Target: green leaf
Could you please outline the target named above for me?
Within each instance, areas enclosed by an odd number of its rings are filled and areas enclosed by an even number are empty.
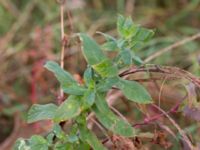
[[[29,145],[27,145],[27,141],[25,139],[21,138],[19,138],[15,143],[13,149],[14,150],[31,150]]]
[[[34,104],[30,109],[28,113],[27,119],[28,123],[32,123],[37,121],[44,120],[53,119],[57,108],[57,106],[53,104],[48,104],[44,105]]]
[[[70,127],[69,130],[70,131],[67,135],[67,141],[71,143],[79,143],[79,134],[77,134],[79,130],[78,127],[78,125],[76,124],[72,124],[74,125]]]
[[[95,150],[106,150],[106,149],[102,144],[92,132],[86,128],[82,126],[79,127],[81,140],[84,142],[86,142]]]
[[[81,113],[81,104],[80,97],[71,95],[71,96],[68,97],[58,108],[56,112],[54,117],[54,121],[57,122],[68,120],[73,118],[77,116]]]
[[[58,64],[52,61],[48,61],[45,65],[44,67],[48,69],[49,71],[53,72],[56,77],[60,83],[62,85],[67,86],[78,83],[74,80],[74,78],[70,75],[71,74],[61,68]]]
[[[73,95],[83,95],[86,90],[85,88],[80,86],[69,73],[61,68],[57,63],[50,61],[49,61],[45,64],[45,68],[46,68],[54,73],[54,74],[60,83],[62,88],[65,93]]]
[[[90,108],[94,103],[95,99],[95,92],[93,89],[91,90],[86,91],[84,95],[83,96],[83,105],[84,109]]]
[[[117,76],[118,72],[118,71],[117,67],[112,64],[111,60],[107,59],[104,60],[97,64],[92,66],[96,72],[102,76],[103,77],[112,77]]]
[[[121,79],[119,83],[118,81],[117,87],[121,89],[124,95],[130,100],[141,104],[145,104],[152,103],[152,99],[150,95],[144,87],[140,84],[138,82],[126,80]]]
[[[97,32],[100,34],[104,36],[106,40],[106,42],[100,47],[104,50],[109,51],[114,51],[118,50],[117,44],[117,40],[113,37],[107,34],[101,32]]]
[[[83,95],[87,90],[87,89],[79,85],[75,84],[72,85],[68,86],[63,85],[62,87],[63,91],[63,92],[71,95]]]
[[[116,83],[120,80],[119,79],[118,77],[109,77],[111,78],[106,78],[101,80],[97,85],[97,91],[104,92],[105,92],[112,88],[113,85],[118,84]]]
[[[95,106],[93,108],[94,113],[95,111],[96,116],[101,123],[108,129],[112,131],[113,133],[128,137],[132,137],[135,136],[135,132],[133,127],[127,122],[119,118],[111,111],[102,95],[98,94],[97,93],[97,97],[95,102]]]
[[[140,27],[138,27],[138,31],[137,31],[136,35],[132,36],[129,40],[129,44],[128,44],[130,49],[132,49],[134,51],[141,49],[143,47],[144,43],[150,40],[154,34],[154,32],[152,30]]]
[[[117,62],[118,68],[121,68],[129,66],[132,64],[132,54],[130,50],[122,50],[115,59],[116,64]]]
[[[128,41],[122,38],[121,38],[117,40],[117,45],[121,52],[122,51],[126,48],[126,46],[128,43]]]
[[[72,143],[62,143],[59,141],[55,143],[54,148],[53,150],[74,150],[73,145]]]
[[[145,42],[147,42],[154,34],[153,30],[148,29],[140,27],[140,26],[134,23],[133,22],[130,16],[126,18],[120,15],[118,17],[117,27],[119,35],[123,38],[117,41],[118,48],[128,48],[134,51],[137,50],[141,49]]]
[[[93,71],[91,67],[89,67],[85,70],[84,75],[84,80],[86,85],[91,88],[94,88],[94,83],[95,85],[93,78]]]
[[[105,37],[105,38],[107,42],[112,41],[116,41],[116,39],[108,34],[101,32],[98,31],[97,33]]]
[[[51,132],[47,135],[47,137],[46,138],[49,145],[53,144],[53,142],[55,134]]]
[[[93,65],[99,63],[106,58],[106,57],[100,48],[100,46],[95,42],[97,41],[95,41],[86,34],[82,33],[79,34],[80,39],[82,42],[82,48],[84,56],[88,63],[88,64]]]
[[[132,17],[128,17],[126,18],[120,15],[118,16],[117,27],[118,33],[124,38],[128,40],[129,39],[131,39],[132,42],[140,41],[145,42],[149,40],[154,34],[155,33],[151,30],[144,28],[143,28],[136,24],[134,24],[131,18]]]
[[[142,65],[143,63],[143,62],[140,57],[137,56],[133,54],[132,56],[134,64],[138,66]]]
[[[130,38],[130,37],[135,35],[136,34],[138,30],[138,26],[134,24],[131,18],[131,17],[126,18],[121,15],[118,16],[117,25],[117,30],[120,35],[121,36],[126,39]]]
[[[116,41],[111,41],[104,43],[101,47],[103,50],[108,51],[117,51],[118,49]]]
[[[89,144],[85,142],[79,141],[79,144],[76,145],[76,149],[74,150],[90,150],[90,145]]]
[[[138,41],[130,40],[127,45],[129,45],[126,47],[130,47],[128,48],[135,52],[136,51],[140,50],[144,45],[143,41]]]
[[[138,30],[135,36],[132,37],[132,40],[135,41],[141,41],[145,42],[152,38],[152,37],[154,34],[154,32],[152,30],[140,27],[138,27]]]
[[[63,140],[66,138],[65,132],[64,132],[59,124],[54,124],[53,128],[53,132],[56,136],[58,139]]]
[[[33,135],[30,139],[29,141],[31,149],[32,150],[48,150],[48,141],[41,136],[37,135]]]

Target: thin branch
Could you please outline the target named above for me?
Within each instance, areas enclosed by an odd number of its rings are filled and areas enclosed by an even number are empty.
[[[185,133],[174,120],[175,119],[173,119],[169,116],[167,112],[166,112],[162,109],[156,105],[154,104],[151,105],[156,108],[158,110],[164,114],[162,115],[165,115],[169,120],[176,128],[179,132],[182,137],[188,145],[188,148],[189,146],[191,150],[194,150],[195,149],[191,142]]]
[[[17,136],[18,138],[19,131],[21,127],[21,123],[20,114],[18,113],[17,112],[14,116],[14,128],[11,134],[12,135],[10,135],[5,139],[3,143],[0,144],[0,148],[1,150],[5,150],[9,148],[13,143],[16,139]]]
[[[92,118],[89,119],[97,125],[97,126],[103,133],[108,139],[110,139],[109,135],[108,135],[106,130],[102,127],[103,126],[94,119]]]
[[[14,17],[18,17],[20,13],[18,9],[13,3],[12,1],[8,0],[1,0],[0,3],[11,13]]]
[[[161,73],[167,75],[169,76],[167,77],[171,77],[171,76],[175,78],[186,79],[193,83],[194,84],[198,87],[200,87],[200,79],[189,72],[186,71],[182,69],[175,67],[164,66],[150,65],[146,66],[148,65],[144,66],[143,66],[139,68],[133,67],[130,69],[123,72],[118,75],[121,77],[122,77],[132,74],[140,72],[150,72]]]
[[[159,102],[158,106],[160,107],[161,101],[162,92],[164,87],[164,85],[167,79],[167,75],[162,82],[159,93],[159,97],[158,102]]]
[[[165,115],[162,113],[161,114],[157,114],[154,116],[143,119],[145,120],[141,123],[139,123],[133,124],[133,127],[137,126],[146,125],[150,124],[151,122],[156,121]],[[187,96],[185,96],[178,102],[168,111],[165,113],[169,114],[177,112],[177,110],[185,99],[186,99],[188,94],[185,95]]]
[[[61,68],[64,69],[64,54],[65,48],[67,41],[66,36],[65,38],[64,23],[64,8],[65,0],[57,0],[57,1],[60,5],[60,20],[61,36],[61,41],[62,39],[61,45],[61,49],[60,64]],[[59,102],[57,103],[61,103],[64,97],[64,93],[61,87],[60,89],[60,97],[58,98]]]
[[[156,52],[144,60],[145,63],[147,63],[158,57],[163,54],[174,49],[183,45],[187,43],[197,39],[200,38],[200,33],[198,33],[190,37],[188,37],[169,46]]]
[[[64,54],[65,46],[63,42],[64,38],[64,33],[65,35],[64,28],[64,6],[62,3],[60,6],[60,14],[61,28],[61,37],[62,41],[61,54],[60,65],[63,70],[64,67]]]
[[[116,109],[112,106],[109,106],[111,109],[112,110],[120,117],[125,121],[128,122],[128,120]]]

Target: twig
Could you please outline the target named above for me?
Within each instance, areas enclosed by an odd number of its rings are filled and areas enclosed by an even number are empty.
[[[19,11],[15,5],[9,0],[1,0],[0,3],[11,13],[14,17],[18,17],[19,15]]]
[[[60,65],[63,70],[64,68],[64,54],[65,48],[67,41],[65,34],[64,27],[64,8],[65,0],[57,0],[57,1],[60,5],[60,20],[61,36],[61,42],[62,40],[61,45],[61,50],[60,61]],[[60,97],[58,99],[58,103],[61,103],[62,102],[64,97],[64,93],[61,87],[60,89]]]
[[[98,127],[104,134],[109,140],[110,138],[106,131],[102,126],[102,125],[98,123],[95,119],[91,118],[90,119],[91,121],[95,123]]]
[[[128,122],[126,118],[116,109],[112,106],[109,106],[111,109],[112,110],[120,117],[125,121]]]
[[[21,125],[21,123],[20,114],[18,113],[17,112],[14,116],[14,128],[10,136],[6,138],[2,144],[0,146],[0,150],[5,150],[9,148],[7,147],[10,147],[14,141],[15,141],[17,136],[18,136]]]
[[[65,46],[63,42],[64,38],[64,33],[65,35],[64,30],[64,6],[62,3],[60,6],[60,14],[61,28],[61,37],[62,41],[61,54],[60,65],[63,70],[64,67],[64,54]]]
[[[200,38],[200,33],[198,33],[190,37],[188,37],[169,46],[156,52],[144,60],[144,63],[147,63],[158,57],[163,54],[169,51],[173,50],[173,49],[183,45],[187,43],[197,39]]]
[[[160,107],[161,101],[162,92],[164,87],[164,85],[167,79],[167,75],[162,82],[159,93],[159,97],[158,102],[159,102],[158,106]]]
[[[160,128],[164,129],[166,131],[170,134],[177,140],[176,134],[166,125],[165,125],[162,123],[158,122],[159,123],[157,123],[159,127],[160,125]]]
[[[133,124],[133,127],[137,126],[146,125],[150,124],[151,122],[156,121],[162,117],[164,116],[163,112],[162,114],[158,114],[154,116],[143,119],[145,120],[141,123],[139,123]],[[188,94],[185,94],[187,95],[183,97],[180,101],[175,104],[175,106],[173,106],[170,110],[166,112],[168,114],[177,112],[177,110],[180,106],[181,104],[186,98]]]
[[[147,65],[149,66],[145,66],[138,68],[136,68],[134,67],[119,74],[120,77],[122,77],[132,74],[140,72],[150,72],[161,73],[167,75],[169,76],[167,77],[171,77],[183,79],[183,78],[188,80],[194,84],[198,87],[200,87],[200,79],[189,72],[186,71],[176,67],[163,66],[151,65]]]
[[[167,113],[162,109],[156,105],[154,104],[151,105],[154,107],[165,115],[169,120],[176,128],[179,132],[180,134],[188,145],[188,147],[192,150],[196,149],[194,147],[187,136],[186,135],[185,133],[179,126],[168,114],[169,113]]]
[[[93,36],[96,32],[98,29],[99,28],[105,25],[106,23],[106,21],[107,23],[109,19],[104,17],[103,17],[99,19],[92,24],[89,28],[87,32],[89,35]]]

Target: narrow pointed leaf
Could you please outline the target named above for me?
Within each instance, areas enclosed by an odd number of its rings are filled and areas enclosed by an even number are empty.
[[[70,75],[71,74],[61,68],[58,64],[52,61],[48,61],[45,65],[44,67],[48,69],[49,71],[53,72],[56,77],[58,80],[62,85],[66,85],[67,86],[72,84],[76,84],[76,82],[72,76]]]
[[[93,90],[88,90],[88,92],[87,90],[83,96],[83,105],[84,109],[86,109],[90,107],[94,104],[95,98],[95,91]]]
[[[94,113],[95,111],[96,116],[101,123],[108,129],[114,133],[117,134],[128,137],[132,137],[135,136],[135,132],[133,127],[127,122],[121,119],[114,114],[109,108],[104,98],[98,94],[95,102],[95,106],[93,108]]]
[[[41,136],[37,135],[33,135],[30,139],[29,142],[31,149],[32,150],[48,150],[49,149],[48,146],[48,141]]]
[[[141,59],[141,58],[135,55],[132,55],[133,61],[135,65],[139,66],[143,64],[144,63]]]
[[[110,42],[105,42],[101,47],[103,50],[108,51],[117,51],[118,50],[117,43],[116,41],[108,41]]]
[[[54,121],[57,122],[58,122],[71,119],[77,116],[81,113],[81,108],[80,104],[81,106],[80,98],[77,96],[69,96],[68,99],[67,99],[60,105],[55,113]]]
[[[81,126],[79,127],[80,131],[80,136],[82,140],[82,141],[86,142],[95,150],[107,150],[97,138],[92,132],[84,127]]]
[[[118,68],[121,68],[129,66],[132,64],[132,55],[130,50],[122,50],[115,59],[116,64],[117,62]]]
[[[94,88],[95,84],[95,81],[93,79],[93,75],[94,69],[93,71],[92,67],[89,67],[85,70],[84,75],[84,81],[87,86],[87,87],[92,88]]]
[[[107,59],[104,60],[97,64],[92,66],[97,73],[98,73],[103,77],[113,77],[117,75],[118,74],[118,70],[117,67],[112,64],[111,60]]]
[[[111,78],[106,78],[101,80],[99,84],[97,84],[97,91],[104,92],[105,92],[112,88],[112,86],[116,85],[118,83],[119,79],[118,77],[109,77]]]
[[[28,123],[32,123],[37,121],[44,120],[53,119],[57,108],[57,106],[53,104],[48,104],[44,105],[34,104],[30,109],[28,113],[27,119]]]
[[[146,89],[140,84],[138,82],[126,80],[121,79],[119,83],[118,82],[117,87],[121,89],[124,95],[130,100],[141,104],[145,104],[152,103],[152,99],[150,95]]]
[[[82,95],[88,90],[82,86],[81,86],[77,84],[75,84],[68,86],[64,85],[62,86],[63,92],[71,95]]]
[[[106,57],[102,51],[100,47],[96,42],[97,41],[95,41],[86,34],[82,33],[79,34],[80,39],[82,42],[82,49],[84,56],[88,63],[88,64],[93,65],[99,63],[106,58]]]
[[[106,40],[106,42],[100,47],[104,50],[109,51],[114,51],[118,50],[117,44],[117,40],[113,37],[107,34],[101,32],[97,32],[100,34],[104,36]]]
[[[62,88],[65,93],[75,95],[83,95],[83,93],[84,93],[86,89],[85,89],[79,85],[78,84],[75,80],[71,75],[71,74],[64,70],[56,63],[52,61],[48,61],[45,65],[45,69],[46,68],[52,72],[53,72],[57,79],[60,83]]]
[[[138,27],[138,30],[135,36],[133,36],[132,40],[135,41],[141,41],[145,42],[152,38],[152,37],[154,34],[154,32],[152,30],[140,27]]]

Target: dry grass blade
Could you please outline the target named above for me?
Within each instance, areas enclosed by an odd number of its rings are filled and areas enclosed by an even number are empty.
[[[187,43],[197,39],[200,38],[200,33],[198,33],[190,37],[188,37],[169,46],[156,52],[144,60],[145,63],[147,63],[160,56],[165,53],[174,49]]]
[[[26,22],[28,19],[33,9],[37,3],[38,0],[34,0],[30,1],[25,8],[18,18],[18,19],[13,25],[9,31],[0,42],[0,49],[3,50],[4,50],[4,51],[0,51],[2,52],[0,54],[1,54],[5,51],[6,48],[10,41],[14,38],[16,33],[20,28],[26,24]]]

